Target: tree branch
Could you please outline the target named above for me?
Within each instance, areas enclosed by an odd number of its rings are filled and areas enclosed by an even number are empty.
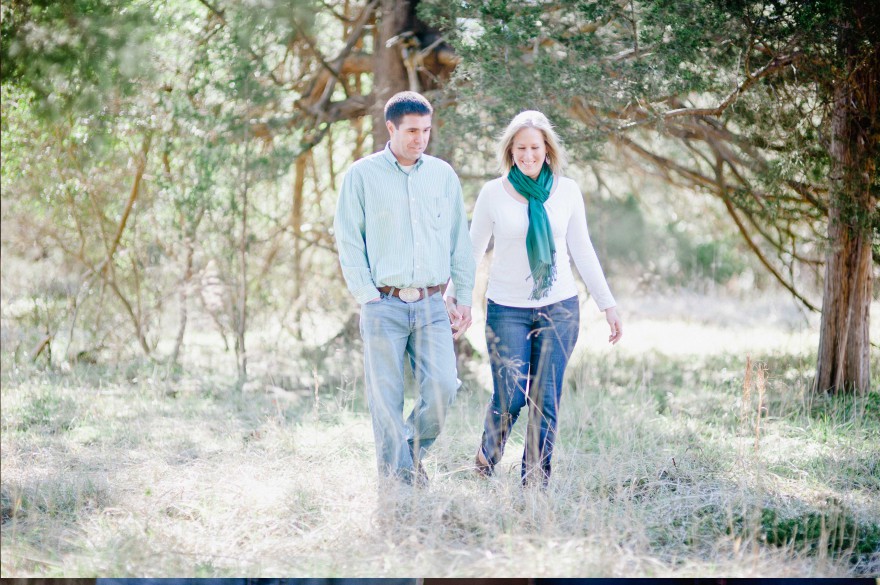
[[[222,25],[226,26],[228,22],[225,16],[225,9],[223,10],[218,9],[206,0],[198,0],[201,4],[208,8],[211,13],[218,17]],[[264,64],[263,57],[258,54],[249,44],[244,46],[253,59],[261,64]],[[279,86],[283,86],[283,83],[276,77],[274,72],[267,67],[265,67],[269,77],[273,83]],[[213,31],[210,36],[213,36]]]
[[[776,279],[785,288],[808,308],[816,313],[820,310],[797,292],[793,285],[786,281],[782,275],[772,266],[758,246],[754,242],[736,212],[727,192],[727,187],[723,177],[723,160],[719,157],[716,164],[716,177],[718,192],[729,214],[735,223],[742,236],[751,250],[765,267]]]
[[[340,80],[340,71],[346,59],[353,49],[362,35],[367,23],[378,5],[379,0],[371,0],[363,9],[351,31],[345,44],[332,62],[328,62],[319,51],[316,42],[312,39],[297,24],[297,28],[306,41],[329,77],[323,87],[321,97],[308,109],[315,114],[320,114],[325,110],[332,94],[336,82]],[[320,73],[309,93],[309,97],[313,97],[322,80]]]
[[[145,136],[143,141],[141,150],[136,162],[136,170],[129,196],[114,237],[107,252],[107,256],[99,268],[104,273],[112,261],[116,251],[118,248],[130,214],[140,193],[140,186],[146,166],[147,158],[151,143],[152,133],[148,132]]]
[[[721,116],[728,107],[736,100],[738,96],[746,91],[759,80],[802,59],[805,55],[799,51],[787,56],[775,58],[753,75],[748,77],[737,87],[717,106],[710,108],[681,108],[667,111],[658,115],[661,119],[668,119],[683,116]],[[648,123],[653,120],[649,118],[620,126],[620,130],[625,130]]]

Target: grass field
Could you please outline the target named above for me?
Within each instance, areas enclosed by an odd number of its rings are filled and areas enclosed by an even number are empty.
[[[446,428],[427,462],[430,488],[390,493],[377,485],[372,435],[363,399],[356,348],[309,352],[312,385],[283,390],[262,379],[237,392],[228,373],[190,366],[170,377],[160,365],[132,364],[48,370],[2,362],[2,576],[494,576],[879,576],[880,572],[880,398],[877,386],[865,397],[815,397],[808,390],[816,339],[815,324],[795,311],[752,303],[671,297],[627,304],[625,341],[612,350],[602,344],[608,332],[593,305],[585,304],[584,329],[563,397],[553,479],[547,491],[522,490],[518,480],[524,421],[517,426],[496,478],[481,481],[468,470],[479,436],[488,393],[486,364],[477,361],[455,403]],[[474,330],[471,339],[481,348],[480,331]]]

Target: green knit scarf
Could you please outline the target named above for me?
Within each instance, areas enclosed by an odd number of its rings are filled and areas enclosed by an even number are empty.
[[[527,199],[529,224],[526,240],[526,247],[533,281],[532,300],[538,300],[547,295],[556,278],[556,250],[551,227],[544,205],[549,196],[553,181],[553,175],[549,165],[545,162],[536,181],[523,173],[514,164],[508,174],[508,179],[517,192]]]

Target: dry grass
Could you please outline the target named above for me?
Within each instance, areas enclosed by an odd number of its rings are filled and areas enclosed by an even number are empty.
[[[315,358],[319,402],[311,389],[285,392],[264,384],[242,394],[228,390],[230,379],[207,372],[184,374],[171,384],[152,366],[75,370],[66,373],[4,367],[2,391],[2,576],[71,576],[108,575],[159,576],[584,576],[847,576],[880,574],[880,398],[813,398],[805,390],[810,360],[794,355],[754,354],[747,370],[745,354],[706,351],[703,355],[595,350],[589,335],[608,335],[590,320],[563,399],[560,443],[548,492],[521,490],[518,467],[523,437],[515,433],[496,478],[484,482],[467,471],[480,433],[485,399],[482,365],[459,396],[446,429],[426,463],[433,482],[428,490],[394,491],[377,485],[372,436],[354,361],[341,351],[330,365]],[[632,320],[627,335],[639,330],[638,320]]]

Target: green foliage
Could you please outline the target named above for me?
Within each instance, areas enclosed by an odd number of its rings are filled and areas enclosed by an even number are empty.
[[[737,248],[737,242],[729,238],[707,242],[695,243],[677,233],[676,243],[678,252],[677,256],[682,269],[682,275],[688,280],[698,278],[708,278],[717,283],[723,284],[729,281],[732,277],[742,273],[745,267],[741,254]]]
[[[652,248],[651,234],[647,232],[646,222],[638,199],[630,193],[622,201],[615,204],[600,200],[591,204],[589,212],[592,216],[598,216],[605,220],[604,231],[601,236],[604,247],[604,251],[609,259],[629,264],[636,263],[644,265],[650,260],[649,252]]]
[[[15,253],[32,244],[44,253],[34,276],[22,274],[23,289],[65,291],[52,318],[42,315],[35,324],[18,319],[17,348],[34,347],[34,336],[52,333],[56,362],[86,351],[100,359],[130,357],[133,328],[139,327],[149,351],[167,331],[168,303],[179,287],[185,287],[193,304],[200,272],[212,265],[213,301],[208,310],[224,336],[234,327],[235,295],[241,293],[238,246],[243,239],[251,256],[291,249],[288,240],[290,164],[302,150],[309,119],[295,104],[305,76],[311,75],[314,59],[304,46],[323,20],[324,31],[335,31],[312,0],[283,0],[226,6],[180,0],[159,3],[136,0],[99,3],[73,0],[62,2],[12,2],[3,4],[2,103],[4,215],[13,219]],[[253,272],[245,286],[259,312],[289,303],[290,293]],[[306,207],[303,223],[316,216],[326,224],[325,213]],[[133,192],[140,157],[145,157],[144,175]],[[132,194],[136,197],[125,226],[120,220]],[[181,283],[188,256],[192,260],[190,282]],[[112,251],[111,270],[98,273]],[[338,50],[329,39],[322,50]],[[307,185],[320,197],[319,185]],[[283,289],[293,280],[282,276]],[[283,251],[278,263],[285,268]]]
[[[825,512],[809,512],[799,517],[784,517],[777,509],[764,509],[761,513],[760,523],[762,539],[769,544],[777,546],[793,546],[798,550],[804,550],[809,554],[817,554],[823,546],[830,554],[853,553],[852,562],[867,561],[880,549],[880,525],[875,524],[863,525],[851,516],[841,511]]]
[[[844,70],[836,44],[849,7],[842,1],[664,0],[624,3],[607,0],[568,0],[547,5],[528,1],[451,3],[436,0],[421,3],[422,16],[442,27],[461,58],[450,87],[460,105],[451,122],[478,141],[490,140],[517,111],[528,108],[541,110],[555,123],[576,161],[602,160],[628,174],[637,169],[660,176],[677,189],[705,193],[731,204],[724,214],[736,214],[752,244],[741,248],[750,252],[757,248],[779,274],[811,274],[822,261],[827,218],[831,92]],[[686,273],[702,272],[723,283],[743,269],[731,241],[724,236],[716,242],[688,243]],[[725,105],[720,113],[690,114],[693,110]],[[688,211],[700,215],[708,206],[697,200]],[[869,40],[871,31],[859,32]],[[864,220],[877,224],[877,216]],[[601,149],[610,142],[615,149]]]
[[[69,431],[75,424],[78,415],[76,403],[68,397],[59,395],[51,390],[44,389],[32,395],[24,402],[16,407],[6,420],[14,421],[17,431],[35,430],[52,434]]]
[[[732,2],[712,0],[655,1],[623,6],[613,1],[569,0],[549,12],[533,2],[479,2],[471,4],[428,2],[420,7],[422,16],[446,28],[448,37],[462,57],[453,91],[476,97],[489,118],[509,119],[516,110],[531,108],[543,109],[563,130],[573,145],[589,139],[607,139],[605,132],[591,134],[594,130],[611,129],[602,114],[619,112],[637,102],[657,102],[672,96],[700,100],[728,94],[745,59],[759,59],[754,43],[795,42],[812,56],[825,58],[832,54],[834,26],[842,5],[838,2]],[[791,93],[790,77],[785,76],[765,86],[772,100],[755,109],[762,100],[747,93],[737,101],[736,117],[759,124],[763,132],[785,121],[803,123],[803,111],[790,112],[789,103],[797,104],[801,96]],[[571,123],[570,104],[575,97],[599,108],[594,126]],[[808,69],[805,80],[825,72]],[[639,47],[638,58],[622,57]]]
[[[83,514],[108,504],[108,491],[107,487],[85,476],[72,476],[64,474],[58,477],[50,478],[35,485],[18,485],[13,481],[3,483],[1,500],[2,504],[2,515],[4,524],[10,520],[26,520],[30,518],[46,518],[58,521],[74,522],[80,520]]]
[[[27,130],[32,127],[35,122],[33,115],[33,95],[30,91],[10,83],[3,83],[0,87],[0,103],[2,103],[2,117],[0,117],[0,131],[3,137],[3,148],[0,154],[2,161],[0,168],[0,179],[5,183],[12,177],[18,176],[27,171],[30,157],[27,140]]]
[[[116,97],[133,95],[140,86],[140,79],[150,74],[151,53],[154,22],[148,3],[137,0],[96,1],[92,0],[34,1],[13,0],[3,5],[2,32],[0,46],[0,81],[30,88],[38,98],[40,113],[56,116],[72,109],[98,111]]]
[[[880,388],[876,388],[863,397],[847,393],[824,394],[817,397],[811,404],[809,415],[815,420],[830,421],[835,424],[851,423],[864,417],[873,420],[880,420]]]

